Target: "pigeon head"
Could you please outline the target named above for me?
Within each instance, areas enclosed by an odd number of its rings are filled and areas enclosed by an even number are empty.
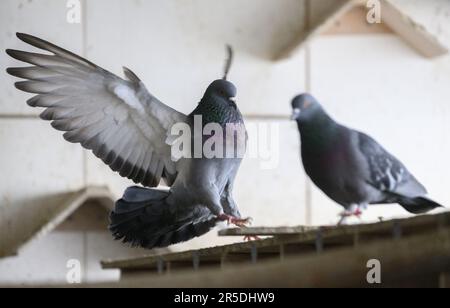
[[[297,96],[292,100],[292,105],[293,111],[291,119],[299,121],[308,119],[312,116],[319,110],[321,110],[321,107],[317,100],[310,94],[305,93]]]
[[[216,80],[212,82],[209,86],[206,91],[205,96],[218,99],[225,101],[231,106],[235,108],[236,108],[235,99],[235,98],[237,94],[237,90],[234,84],[226,80],[222,79],[218,80]]]
[[[224,74],[222,79],[213,81],[208,88],[205,94],[213,97],[222,99],[227,101],[229,105],[235,109],[238,109],[235,103],[235,99],[237,92],[236,86],[227,80],[228,76],[233,60],[234,55],[232,47],[229,45],[226,46],[227,53],[224,70]]]
[[[235,99],[237,91],[236,87],[231,82],[221,79],[212,82],[208,87],[204,95],[196,109],[193,112],[194,115],[202,115],[205,123],[211,123],[211,122],[223,124],[229,123],[240,122],[241,120],[241,115],[235,102]]]
[[[234,84],[227,80],[233,57],[233,52],[230,46],[227,46],[228,56],[226,60],[223,78],[213,81],[206,90],[204,95],[197,108],[193,112],[194,115],[202,115],[205,123],[209,123],[213,122],[222,124],[242,122],[242,116],[235,102],[235,98],[237,93],[237,90]]]
[[[227,102],[229,106],[233,107],[234,109],[238,109],[235,103],[235,99],[237,92],[235,85],[227,80],[228,76],[233,60],[233,55],[234,55],[232,47],[229,45],[226,46],[227,53],[227,57],[225,62],[224,73],[223,78],[212,82],[207,89],[205,96],[209,96],[214,98],[218,98]]]

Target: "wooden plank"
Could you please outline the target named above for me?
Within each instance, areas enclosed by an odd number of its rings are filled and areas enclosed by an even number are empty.
[[[365,6],[367,2],[357,0],[353,1],[349,0],[348,2],[341,3],[329,14],[324,16],[310,29],[304,32],[288,46],[274,57],[274,60],[282,60],[290,57],[307,44],[310,40],[319,35],[330,31],[335,34],[341,32],[345,34],[363,29],[369,33],[378,26],[372,28],[368,25],[363,27],[362,24],[366,19],[363,21],[358,21],[354,18],[359,18],[356,14],[355,8]],[[425,57],[432,58],[444,55],[448,53],[448,48],[441,43],[437,38],[430,33],[421,25],[417,23],[390,2],[386,0],[381,0],[381,15],[382,23],[403,39],[409,45]],[[346,20],[347,25],[341,29],[335,25],[341,20]],[[378,27],[375,32],[377,32],[381,29]]]
[[[441,273],[450,269],[450,229],[446,228],[394,241],[389,239],[368,244],[359,244],[358,249],[350,248],[340,249],[318,255],[310,255],[302,257],[286,257],[283,262],[277,261],[262,262],[255,265],[241,265],[221,270],[209,270],[196,272],[172,273],[168,276],[162,276],[157,279],[140,275],[138,278],[131,276],[117,284],[109,284],[93,285],[97,287],[162,287],[181,288],[185,287],[202,288],[206,287],[217,288],[225,288],[229,287],[244,288],[252,287],[256,288],[279,287],[370,287],[366,280],[368,271],[367,262],[375,257],[381,262],[382,272],[382,284],[377,286],[404,285],[424,286],[421,277],[435,273]]]
[[[309,231],[316,230],[320,227],[308,226],[297,226],[293,227],[255,227],[237,228],[233,228],[221,230],[217,233],[221,236],[267,236],[288,235],[302,233]]]
[[[122,260],[107,260],[102,262],[102,268],[107,269],[117,268],[124,270],[150,270],[155,269],[158,261],[171,262],[191,260],[193,253],[197,253],[201,260],[207,260],[214,259],[219,262],[224,254],[237,253],[245,253],[250,254],[253,245],[260,251],[279,251],[280,245],[296,245],[301,248],[298,252],[311,253],[315,251],[315,245],[317,237],[317,230],[311,230],[300,233],[288,235],[251,242],[234,244],[203,249],[162,255],[151,256],[147,256],[139,258]],[[381,238],[393,238],[396,228],[400,228],[402,236],[405,237],[446,227],[450,225],[450,213],[443,213],[436,215],[429,215],[417,216],[412,218],[388,221],[378,223],[362,225],[353,225],[321,228],[321,238],[326,251],[327,246],[334,247],[338,247],[343,245],[354,246],[356,237],[358,240],[358,244],[379,240]]]
[[[338,19],[334,21],[332,25],[321,33],[323,35],[334,35],[369,34],[384,34],[393,33],[393,31],[383,23],[376,23],[372,24],[368,23],[366,18],[368,10],[362,6],[355,6],[342,16]]]
[[[441,273],[439,279],[439,286],[440,288],[444,288],[446,289],[450,288],[450,272],[445,272],[447,273]]]
[[[34,240],[42,237],[48,234],[62,223],[82,205],[89,200],[96,201],[106,208],[111,210],[116,199],[107,187],[89,186],[76,192],[69,192],[61,196],[64,201],[52,215],[45,224],[40,227],[30,238],[20,245],[21,248],[26,244]]]
[[[289,58],[296,53],[301,49],[312,39],[330,27],[338,20],[350,10],[355,6],[355,3],[360,3],[360,1],[350,1],[340,3],[328,14],[321,16],[317,22],[309,29],[299,35],[292,43],[277,54],[274,58],[275,61],[278,61]]]
[[[106,260],[101,263],[104,269],[112,269],[116,268],[123,269],[153,269],[158,259],[162,259],[166,262],[173,262],[189,260],[192,258],[192,253],[197,251],[200,260],[207,260],[212,258],[219,259],[223,254],[227,253],[229,254],[237,252],[251,251],[253,243],[248,242],[246,243],[241,243],[215,247],[197,250],[193,250],[182,252],[163,255],[147,256],[140,258],[121,260],[114,261],[112,260]],[[277,240],[273,238],[256,242],[257,247],[277,246]]]
[[[398,223],[407,229],[411,227],[419,228],[428,226],[431,224],[443,223],[445,226],[448,222],[447,221],[450,217],[450,213],[442,213],[444,214],[432,215],[425,215],[402,219],[397,219],[374,223],[353,225],[337,226],[305,226],[283,227],[257,227],[235,228],[220,230],[218,234],[221,236],[279,236],[303,234],[314,232],[320,229],[326,233],[331,231],[329,230],[341,230],[343,234],[356,231],[363,233],[372,233],[376,232],[380,233],[392,231],[392,227]]]
[[[421,25],[417,23],[388,1],[382,0],[382,21],[386,24],[406,42],[424,56],[430,58],[441,56],[449,52],[446,46],[440,43],[437,38],[433,36]]]

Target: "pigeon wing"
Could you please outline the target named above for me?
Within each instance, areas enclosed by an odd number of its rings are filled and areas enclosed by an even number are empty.
[[[31,64],[31,67],[11,68],[7,70],[9,74],[27,80],[15,83],[17,88],[26,92],[38,94],[26,102],[33,107],[45,107],[40,117],[45,120],[49,120],[55,129],[65,131],[64,138],[73,143],[79,143],[85,148],[90,150],[113,170],[121,175],[145,186],[157,186],[163,177],[170,186],[177,174],[175,163],[171,160],[170,146],[166,144],[166,139],[173,124],[186,121],[186,116],[162,103],[147,91],[144,85],[135,74],[128,69],[123,68],[127,81],[72,53],[48,42],[30,35],[18,33],[18,38],[33,46],[51,53],[52,54],[40,54],[8,49],[7,54],[16,59]]]
[[[387,193],[391,193],[409,197],[413,197],[422,196],[427,194],[425,187],[414,177],[400,161],[388,152],[378,143],[371,137],[362,133],[359,133],[359,151],[361,152],[368,164],[370,177],[368,183],[379,190]]]

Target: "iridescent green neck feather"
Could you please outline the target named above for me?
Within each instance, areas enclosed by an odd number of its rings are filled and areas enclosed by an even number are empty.
[[[202,115],[203,124],[205,125],[209,123],[217,123],[224,127],[228,123],[243,123],[242,115],[239,110],[235,107],[230,102],[225,99],[218,97],[214,95],[212,95],[203,98],[195,110],[191,114],[192,119],[194,115]]]

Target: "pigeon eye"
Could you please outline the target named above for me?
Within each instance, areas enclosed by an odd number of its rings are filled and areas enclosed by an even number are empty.
[[[305,101],[303,105],[304,110],[305,109],[308,108],[311,104],[311,102],[309,101]]]

